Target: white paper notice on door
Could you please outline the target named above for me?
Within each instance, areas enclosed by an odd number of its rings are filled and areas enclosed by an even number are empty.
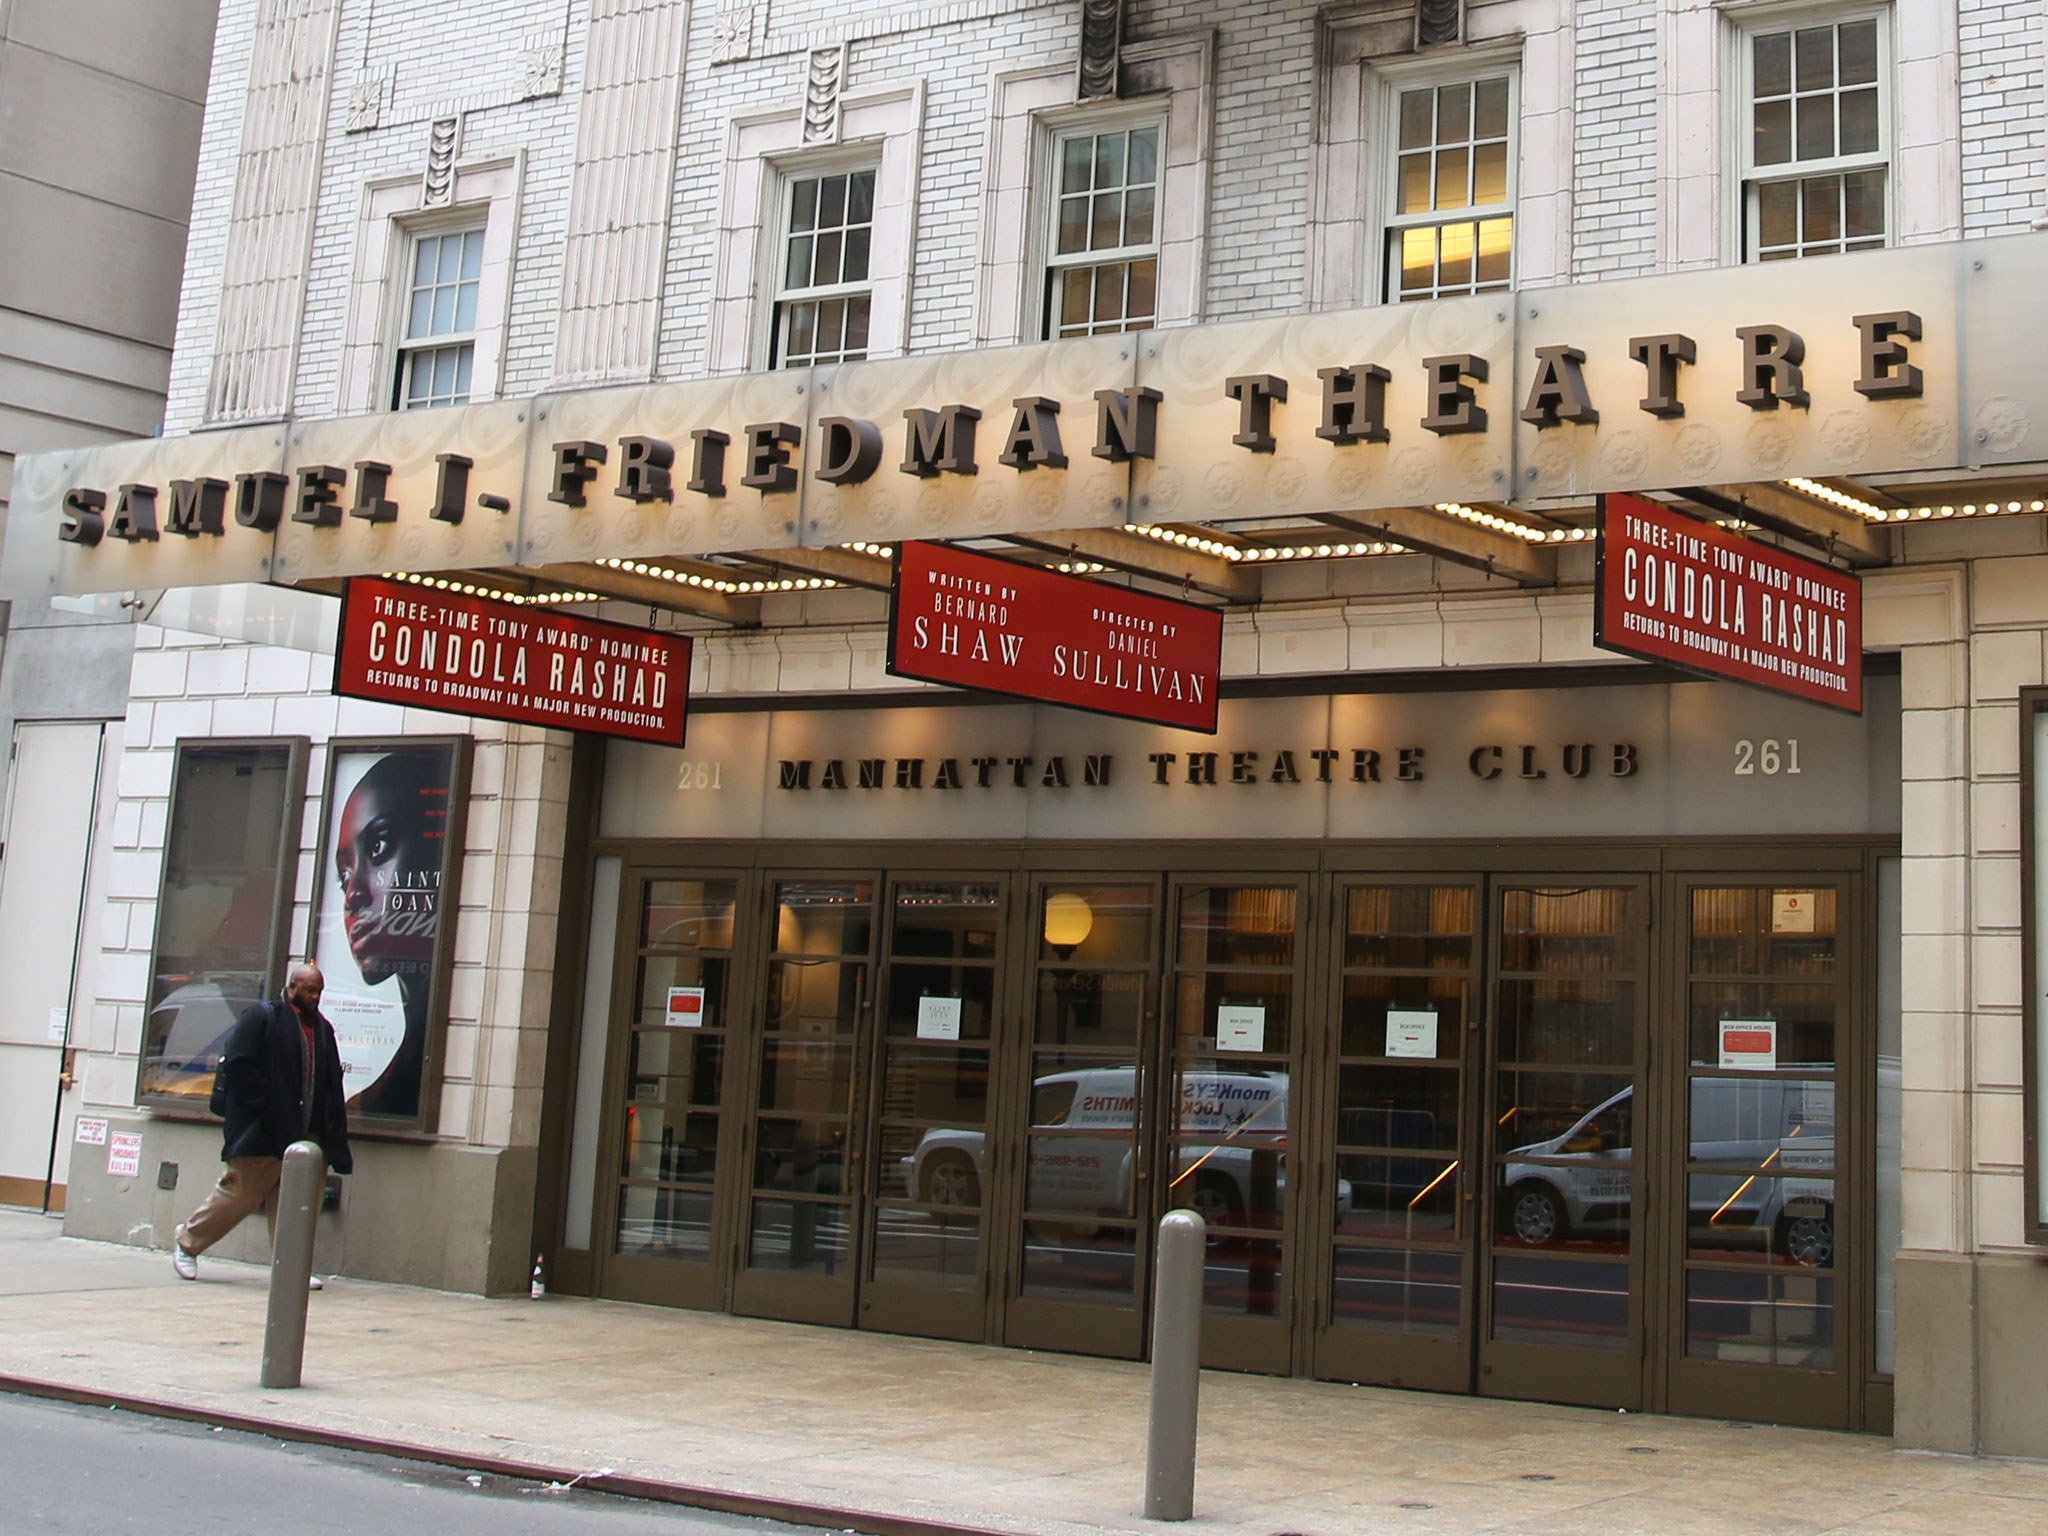
[[[75,1141],[83,1145],[106,1145],[109,1132],[109,1123],[105,1118],[89,1117],[79,1117],[75,1122]]]
[[[140,1173],[143,1136],[139,1133],[113,1133],[109,1141],[106,1171],[109,1177],[137,1177]]]
[[[919,998],[916,1034],[918,1039],[958,1041],[961,1035],[962,999],[955,997],[937,997],[928,996]]]
[[[1781,891],[1772,892],[1772,934],[1811,934],[1816,932],[1816,908],[1815,893],[1811,891]]]
[[[1390,1058],[1405,1057],[1434,1059],[1437,1054],[1438,1028],[1438,1013],[1434,1010],[1406,1010],[1390,1009],[1387,1014],[1385,1055]]]
[[[701,986],[688,987],[669,987],[667,996],[666,1023],[670,1028],[699,1028],[705,1026],[706,989]]]
[[[1775,1071],[1776,1020],[1724,1020],[1720,1021],[1719,1066],[1724,1069]]]
[[[1216,1028],[1217,1050],[1224,1051],[1261,1052],[1265,1047],[1266,1008],[1262,1005],[1226,1005],[1218,1005]]]

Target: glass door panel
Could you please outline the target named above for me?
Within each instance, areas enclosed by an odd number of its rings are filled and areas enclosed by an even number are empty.
[[[1318,1376],[1465,1391],[1471,1378],[1471,1172],[1468,1050],[1470,1003],[1477,975],[1478,892],[1471,884],[1402,883],[1340,889],[1339,1011],[1330,1076],[1337,1182],[1314,1366]]]
[[[715,1264],[718,1194],[728,1116],[724,1100],[731,1025],[732,948],[738,887],[735,879],[647,878],[638,881],[639,908],[631,1006],[620,1047],[610,1243],[605,1259],[604,1293],[627,1298],[717,1306],[721,1271]]]
[[[1694,885],[1686,894],[1687,935],[1684,1184],[1681,1337],[1672,1340],[1674,1409],[1717,1412],[1722,1393],[1741,1390],[1791,1420],[1844,1423],[1849,1383],[1837,1324],[1843,1256],[1854,1249],[1837,1241],[1837,1060],[1842,982],[1839,949],[1841,893],[1833,884]]]
[[[797,1320],[851,1324],[854,1304],[853,1192],[860,1152],[854,1117],[873,962],[875,881],[837,877],[776,880],[771,891],[771,933],[751,1144],[750,1193],[743,1268],[735,1290],[739,1309]]]
[[[1141,1351],[1151,1234],[1149,1141],[1159,1115],[1154,1104],[1160,899],[1155,882],[1049,876],[1033,893],[1030,931],[1034,939],[1032,1011],[1025,1072],[1010,1080],[1021,1104],[1023,1186],[1015,1203],[1017,1268],[1003,1319],[1008,1343],[1136,1357]]]
[[[968,1338],[982,1337],[988,1258],[985,1227],[991,1050],[996,1031],[999,940],[1006,914],[1005,887],[1000,881],[924,879],[899,883],[892,892],[879,1031],[879,1059],[868,1107],[874,1122],[867,1258],[861,1309],[862,1324],[921,1334]]]
[[[1643,1037],[1645,893],[1633,884],[1503,885],[1497,891],[1488,1087],[1483,1099],[1491,1144],[1489,1252],[1479,1378],[1480,1391],[1631,1408],[1642,1403],[1639,1208],[1635,1106]]]
[[[1162,1210],[1186,1207],[1202,1213],[1209,1229],[1204,1289],[1204,1360],[1207,1365],[1284,1372],[1290,1365],[1289,1221],[1285,1195],[1300,932],[1300,891],[1294,883],[1186,883],[1175,890],[1167,1049],[1171,1114]]]

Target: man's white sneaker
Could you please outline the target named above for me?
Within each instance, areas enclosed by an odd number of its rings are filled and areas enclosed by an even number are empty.
[[[179,1278],[188,1281],[196,1281],[198,1273],[197,1256],[185,1249],[181,1241],[174,1237],[172,1256],[174,1268]]]
[[[309,1291],[320,1291],[324,1289],[324,1282],[317,1275],[309,1276],[308,1287]]]

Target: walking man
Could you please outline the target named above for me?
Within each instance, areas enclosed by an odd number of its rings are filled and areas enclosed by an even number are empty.
[[[223,1169],[216,1186],[174,1235],[172,1258],[181,1279],[197,1279],[197,1258],[261,1206],[275,1246],[277,1192],[284,1153],[293,1142],[310,1139],[322,1148],[328,1167],[346,1176],[352,1169],[343,1092],[343,1073],[333,1028],[318,1010],[325,982],[316,964],[294,964],[282,998],[246,1008],[230,1034],[220,1068],[225,1095]],[[321,1281],[314,1276],[310,1288],[321,1289]]]

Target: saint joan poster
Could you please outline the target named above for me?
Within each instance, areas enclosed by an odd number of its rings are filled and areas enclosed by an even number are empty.
[[[452,947],[470,745],[467,736],[332,742],[329,751],[321,850],[315,883],[313,953],[327,984],[321,1008],[337,1034],[351,1116],[424,1129],[426,1097],[438,1075]]]

